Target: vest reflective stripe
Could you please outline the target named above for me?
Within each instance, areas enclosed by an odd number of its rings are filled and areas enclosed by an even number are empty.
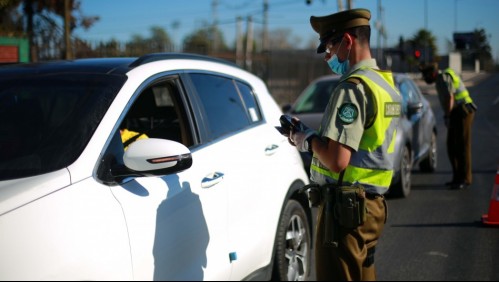
[[[363,184],[366,188],[368,192],[382,194],[386,192],[391,183],[393,176],[393,170],[384,170],[371,169],[357,168],[354,170],[346,170],[344,175],[343,182],[345,184],[352,184],[352,181],[347,183],[345,179],[349,178],[354,179],[360,179],[360,177],[363,177],[363,181],[354,181],[353,183],[359,183]],[[313,169],[318,172],[327,177],[331,180],[326,182],[330,183],[336,183],[339,178],[339,174],[335,173],[323,168],[313,165]],[[372,182],[377,182],[380,187],[376,187],[369,183],[374,183]]]
[[[358,151],[352,154],[350,162],[345,171],[343,178],[343,184],[348,185],[356,183],[362,184],[368,192],[375,193],[384,194],[389,187],[393,176],[393,167],[396,129],[398,122],[398,118],[384,116],[386,104],[396,102],[400,105],[401,98],[399,93],[395,89],[391,72],[376,71],[368,68],[362,68],[348,77],[356,77],[362,80],[372,92],[377,106],[377,111],[378,116],[371,127],[365,130],[359,145]],[[314,175],[321,174],[327,183],[336,183],[339,178],[339,174],[330,171],[323,167],[312,164],[311,171]],[[383,118],[378,118],[382,115]]]
[[[453,83],[453,88],[457,91],[454,93],[454,97],[457,103],[472,103],[472,100],[470,96],[461,79],[456,74],[452,69],[448,68],[443,72],[450,75],[452,79]]]

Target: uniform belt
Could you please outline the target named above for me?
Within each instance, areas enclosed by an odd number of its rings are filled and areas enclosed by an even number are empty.
[[[367,199],[373,200],[379,198],[379,197],[383,197],[383,195],[375,193],[367,193],[366,191],[366,195],[365,193]]]

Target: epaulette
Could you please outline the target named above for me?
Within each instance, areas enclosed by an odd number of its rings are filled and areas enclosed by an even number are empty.
[[[360,79],[356,77],[350,77],[345,80],[345,81],[353,84],[358,85],[360,82],[361,84],[361,79]]]

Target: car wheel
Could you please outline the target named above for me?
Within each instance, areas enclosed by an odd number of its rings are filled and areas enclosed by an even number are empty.
[[[396,197],[400,197],[405,198],[410,194],[411,186],[411,176],[412,164],[410,152],[408,148],[404,146],[403,149],[402,156],[399,169],[400,173],[400,177],[399,177],[397,182],[392,184],[390,193]]]
[[[423,172],[433,172],[436,170],[437,162],[437,141],[436,134],[433,132],[432,134],[430,147],[429,149],[428,156],[420,162],[420,170]]]
[[[306,280],[310,273],[311,261],[311,256],[310,252],[311,248],[311,237],[309,224],[305,210],[300,203],[294,200],[289,200],[285,207],[279,223],[276,239],[276,248],[273,280],[286,281],[302,281]]]

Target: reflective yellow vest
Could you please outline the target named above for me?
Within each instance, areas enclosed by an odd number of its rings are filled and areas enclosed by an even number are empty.
[[[466,103],[471,103],[473,102],[464,84],[460,78],[451,68],[444,69],[444,73],[448,74],[451,76],[453,83],[453,88],[455,89],[455,93],[452,93],[457,104]]]
[[[124,129],[122,130],[121,131],[121,138],[123,143],[124,143],[129,140],[129,139],[134,137],[139,134],[141,135],[135,140],[143,139],[147,139],[149,137],[145,134],[133,131],[129,131],[128,129]],[[127,146],[123,149],[126,150],[128,149],[128,146]]]
[[[373,124],[364,131],[359,146],[358,151],[352,154],[349,164],[345,170],[343,178],[343,185],[362,184],[368,193],[384,194],[388,190],[392,180],[396,131],[401,113],[401,97],[394,85],[392,73],[380,71],[368,68],[362,68],[343,80],[353,77],[360,78],[373,94],[377,107],[376,111],[377,115]],[[311,174],[313,174],[313,179],[324,179],[328,183],[337,183],[339,178],[339,173],[333,172],[320,165],[311,164]]]

